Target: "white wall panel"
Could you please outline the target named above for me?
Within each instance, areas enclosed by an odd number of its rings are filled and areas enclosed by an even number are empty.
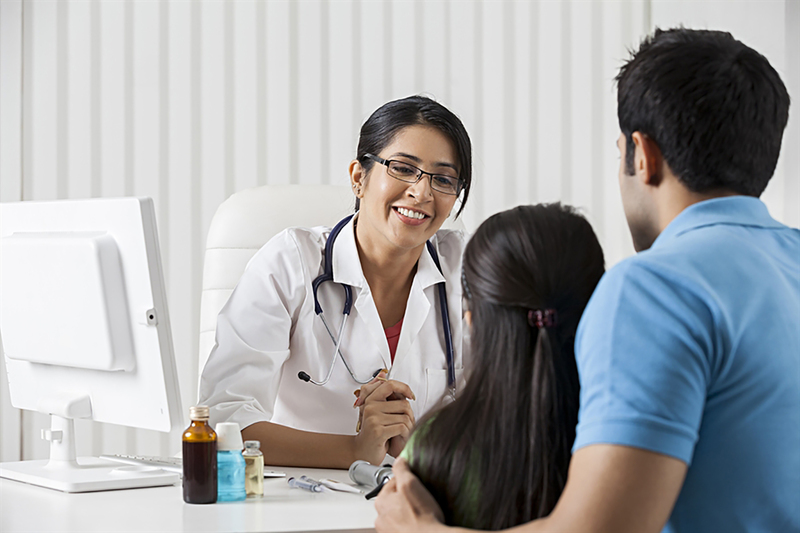
[[[360,126],[374,110],[387,100],[390,92],[389,75],[392,66],[389,61],[391,52],[391,25],[386,23],[390,12],[389,4],[382,2],[371,2],[363,1],[358,3],[359,8],[356,23],[356,29],[359,33],[360,89],[360,99],[358,113]]]
[[[296,174],[293,178],[292,183],[315,184],[327,182],[327,177],[322,175],[322,117],[327,115],[328,110],[322,107],[323,97],[329,87],[322,87],[323,77],[323,68],[328,69],[327,53],[328,49],[327,40],[323,41],[322,28],[324,24],[327,32],[327,20],[322,20],[321,2],[317,0],[296,3],[297,43],[297,59],[291,61],[297,81],[295,93],[294,106],[290,111],[296,119],[290,121],[296,123],[293,133],[290,150]]]
[[[358,67],[358,49],[355,45],[360,30],[355,19],[356,11],[355,1],[342,1],[328,4],[328,39],[325,45],[329,48],[328,89],[323,108],[327,110],[327,126],[322,131],[327,140],[327,159],[322,161],[322,168],[328,183],[343,185],[349,183],[348,164],[355,157],[361,116],[358,112],[360,80],[357,79]]]
[[[129,83],[126,59],[126,45],[129,26],[126,22],[126,5],[122,2],[100,2],[99,6],[100,14],[99,32],[100,50],[100,96],[100,128],[98,133],[100,140],[100,153],[97,157],[100,161],[100,195],[108,197],[121,196],[125,194],[126,150],[127,141],[126,128],[126,87]]]
[[[593,223],[611,265],[633,252],[618,195],[617,122],[613,78],[627,53],[654,24],[725,28],[769,57],[795,94],[798,89],[798,3],[745,1],[726,4],[667,0],[580,2],[461,0],[368,0],[114,1],[2,0],[0,8],[0,200],[143,195],[155,198],[182,397],[185,409],[196,401],[199,291],[206,231],[217,206],[231,193],[262,183],[347,183],[347,166],[355,153],[360,125],[375,109],[389,99],[425,92],[446,104],[461,118],[473,138],[474,186],[464,220],[471,229],[492,213],[517,204],[557,200],[579,206]],[[83,423],[80,453],[175,453],[178,437]],[[46,456],[47,448],[35,432],[48,418],[10,409],[4,383],[0,385],[0,458]],[[773,214],[795,225],[800,223],[797,120],[791,119],[783,155],[765,198]]]
[[[267,183],[285,184],[290,182],[290,148],[291,130],[289,109],[293,98],[289,83],[290,73],[290,61],[289,50],[292,40],[288,32],[290,2],[283,0],[266,2],[267,70],[267,108],[266,112],[267,132],[265,149],[267,157]]]
[[[18,201],[22,199],[22,85],[23,31],[22,4],[21,0],[0,2],[0,79],[2,83],[0,90],[0,201]],[[10,461],[18,459],[21,454],[21,412],[11,406],[6,370],[4,360],[0,360],[0,461]],[[3,359],[2,339],[0,339],[0,359]]]
[[[505,206],[505,189],[511,183],[503,178],[508,175],[509,162],[506,158],[505,141],[507,137],[505,126],[507,99],[508,95],[505,90],[504,77],[508,69],[506,42],[506,32],[511,31],[505,24],[507,20],[503,12],[511,6],[506,4],[498,6],[490,2],[482,3],[481,17],[483,45],[480,50],[481,76],[475,82],[481,86],[483,132],[481,136],[475,140],[474,150],[485,163],[485,171],[476,173],[473,177],[473,185],[476,196],[469,202],[480,199],[477,206],[484,213],[492,213],[502,210]]]
[[[91,84],[92,78],[91,31],[86,31],[92,7],[88,1],[70,5],[66,13],[67,27],[65,58],[67,68],[66,93],[66,132],[65,147],[69,155],[67,163],[67,196],[71,198],[83,198],[91,196],[92,155],[91,104],[93,97]]]
[[[538,71],[537,87],[537,119],[535,127],[537,128],[538,156],[535,164],[537,185],[537,194],[533,200],[537,202],[552,202],[560,198],[561,184],[561,132],[564,126],[562,122],[562,100],[564,88],[561,80],[562,49],[561,30],[562,12],[560,4],[555,2],[541,2],[539,6],[537,37]]]
[[[449,107],[451,94],[449,90],[450,62],[451,51],[449,47],[450,39],[450,31],[449,18],[450,3],[444,0],[431,0],[418,3],[418,13],[414,23],[417,33],[416,39],[419,43],[415,48],[415,67],[419,74],[416,85]]]
[[[388,99],[400,98],[414,94],[418,91],[418,83],[421,77],[421,65],[416,62],[417,50],[420,46],[422,17],[418,16],[418,11],[422,9],[421,3],[407,0],[390,0],[385,3],[386,8],[385,15],[387,21],[382,30],[388,37],[387,62],[382,66],[387,67],[389,91]]]
[[[233,178],[235,191],[257,186],[258,182],[258,119],[256,102],[264,96],[258,94],[259,68],[262,73],[265,65],[258,63],[258,50],[259,36],[263,36],[263,28],[257,28],[258,20],[256,15],[257,5],[255,1],[233,2],[231,9],[229,36],[233,45],[230,69],[233,88],[232,92],[228,97],[232,99],[232,108],[233,130],[228,136],[227,140],[231,145],[230,150],[232,154],[229,165]]]

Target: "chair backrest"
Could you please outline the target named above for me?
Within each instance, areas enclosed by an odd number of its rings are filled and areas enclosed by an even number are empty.
[[[285,228],[294,226],[309,227],[333,224],[354,210],[355,198],[349,187],[329,185],[266,185],[245,190],[234,194],[221,204],[212,219],[208,234],[205,251],[200,309],[199,358],[198,370],[200,374],[214,345],[217,316],[228,299],[250,259],[268,240]]]
[[[324,225],[332,226],[343,217],[353,212],[355,199],[350,187],[329,185],[266,185],[245,190],[234,194],[220,205],[211,221],[205,251],[200,311],[199,360],[198,377],[214,345],[217,317],[233,290],[252,256],[271,238],[284,229],[292,226],[311,227]],[[461,219],[454,221],[450,217],[443,227],[464,229]]]

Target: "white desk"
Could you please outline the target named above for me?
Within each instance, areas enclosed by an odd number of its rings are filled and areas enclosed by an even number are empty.
[[[355,532],[374,531],[375,511],[373,501],[368,501],[361,495],[346,493],[313,493],[288,487],[286,479],[304,474],[316,479],[325,478],[351,483],[346,470],[324,470],[300,468],[266,467],[287,472],[288,478],[264,479],[264,498],[204,505],[190,505],[183,502],[181,486],[70,494],[0,478],[0,531],[4,533],[29,532],[101,532],[130,531],[167,532],[256,532],[342,531]]]

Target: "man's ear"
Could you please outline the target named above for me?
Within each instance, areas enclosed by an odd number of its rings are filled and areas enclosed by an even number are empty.
[[[634,162],[634,174],[641,179],[643,184],[657,187],[661,182],[663,178],[663,157],[659,147],[649,136],[638,131],[632,133],[632,139],[635,147]]]

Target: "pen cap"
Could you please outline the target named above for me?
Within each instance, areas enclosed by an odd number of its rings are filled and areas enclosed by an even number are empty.
[[[217,451],[226,451],[235,450],[239,451],[243,449],[243,445],[241,433],[237,423],[225,422],[227,423],[218,423],[215,428],[217,435]]]

